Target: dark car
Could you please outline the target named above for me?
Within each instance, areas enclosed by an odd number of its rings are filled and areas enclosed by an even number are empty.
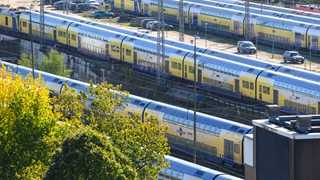
[[[237,45],[237,49],[238,53],[254,54],[256,54],[257,50],[254,44],[250,41],[238,41]]]
[[[304,63],[304,57],[300,55],[298,51],[285,51],[283,55],[283,59],[285,63],[288,61],[295,63]]]
[[[68,9],[70,3],[66,1],[57,1],[59,2],[55,2],[53,5],[54,8],[59,10]]]
[[[153,23],[152,24],[150,28],[152,30],[158,30],[160,26],[160,22],[157,21]],[[173,26],[166,23],[165,22],[163,26],[164,28],[162,29],[167,30],[172,30],[173,28]]]
[[[146,28],[146,24],[151,21],[155,21],[155,19],[144,19],[142,20],[141,21],[140,26],[144,28]]]
[[[77,4],[74,10],[75,13],[80,13],[84,11],[92,10],[96,10],[98,8],[95,6],[93,6],[89,4],[85,3],[79,3],[81,4]]]
[[[112,18],[114,17],[114,13],[110,12],[109,12],[106,10],[97,10],[93,12],[92,11],[91,16],[98,19],[103,18]]]

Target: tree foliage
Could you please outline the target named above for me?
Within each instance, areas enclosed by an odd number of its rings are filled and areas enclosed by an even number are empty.
[[[79,130],[76,134],[64,140],[61,151],[54,156],[53,164],[50,168],[45,179],[72,179],[83,180],[92,179],[96,180],[117,179],[135,179],[137,176],[137,172],[132,167],[130,160],[118,149],[113,146],[106,135],[93,130],[89,127],[85,127]]]
[[[21,57],[18,61],[18,64],[22,66],[32,68],[32,62],[31,57],[24,53],[23,54],[22,52]]]
[[[139,174],[139,179],[142,179],[146,177],[151,178],[155,178],[160,171],[160,168],[167,166],[163,164],[165,155],[169,154],[169,148],[165,134],[167,127],[162,124],[158,119],[153,116],[146,116],[143,120],[140,115],[134,114],[132,115],[120,113],[125,110],[127,103],[123,103],[128,94],[120,91],[121,86],[112,87],[112,85],[103,83],[95,87],[92,83],[89,89],[91,96],[96,98],[92,102],[92,110],[89,117],[90,126],[100,132],[109,136],[112,143],[131,159],[132,163]],[[114,92],[120,93],[118,95]]]
[[[52,111],[51,100],[49,97],[49,92],[46,88],[42,79],[34,79],[28,75],[25,79],[6,71],[6,67],[2,66],[0,74],[1,75],[0,88],[0,114],[1,118],[0,125],[0,177],[4,179],[28,179],[32,178],[37,179],[41,178],[43,174],[42,172],[46,170],[49,165],[50,159],[55,150],[58,143],[63,138],[61,135],[65,128],[62,126],[57,124],[55,115]]]
[[[39,69],[46,72],[62,76],[66,77],[70,77],[69,76],[72,71],[72,70],[66,68],[66,66],[63,61],[63,56],[60,55],[57,51],[53,50],[48,54],[50,55],[45,55],[40,65]]]
[[[156,117],[146,115],[145,119],[134,113],[130,115],[125,110],[127,104],[123,102],[127,98],[128,93],[120,91],[121,87],[103,83],[95,86],[91,83],[86,92],[77,92],[65,84],[62,95],[51,98],[42,78],[34,79],[29,75],[24,79],[5,70],[4,65],[1,70],[0,93],[0,114],[2,118],[0,122],[0,177],[4,179],[122,179],[155,179],[162,168],[167,166],[164,162],[164,155],[169,154],[169,147],[165,136],[166,127]],[[86,106],[87,110],[83,111]]]

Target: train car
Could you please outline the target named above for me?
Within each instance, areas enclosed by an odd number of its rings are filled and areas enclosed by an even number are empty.
[[[16,31],[16,32],[19,31],[19,15],[11,11],[3,9],[0,9],[0,28],[5,31],[7,30]]]
[[[168,180],[170,179],[175,180],[179,179],[180,180],[188,180],[192,179],[195,180],[238,180],[242,179],[228,174],[207,168],[203,166],[199,165],[171,156],[166,156],[164,161],[170,163],[170,167],[161,169],[161,173],[158,176],[158,180]]]
[[[273,44],[276,46],[283,47],[289,49],[307,49],[306,42],[306,34],[312,25],[311,24],[295,21],[288,21],[290,20],[284,21],[279,18],[275,18],[271,19],[267,17],[251,16],[250,21],[254,22],[254,29],[255,37],[258,38],[258,41],[267,44]]]
[[[258,59],[220,51],[210,49],[205,47],[197,46],[196,50],[198,54],[206,54],[210,56],[213,56],[241,63],[263,68],[266,69],[285,73],[289,74],[310,80],[320,82],[320,78],[319,73],[316,73],[309,71],[298,69],[274,63],[262,61]],[[50,12],[52,11],[44,12],[49,15],[66,19],[66,21],[73,21],[81,23],[89,24],[93,24],[95,26],[114,31],[119,32],[144,39],[150,40],[156,42],[157,42],[157,37],[137,32],[133,32],[133,31],[106,24],[92,22],[82,18],[71,17],[60,13]],[[176,46],[174,47],[179,47],[186,50],[191,52],[194,51],[194,45],[189,43],[171,40],[169,39],[165,39],[165,45]],[[317,41],[313,41],[315,45]]]
[[[320,20],[319,17],[315,17],[305,16],[301,14],[298,14],[294,12],[290,11],[283,12],[281,11],[277,11],[278,8],[270,9],[272,8],[264,9],[262,8],[260,3],[260,7],[253,6],[252,7],[253,3],[250,3],[249,13],[260,15],[276,17],[287,20],[292,20],[309,23],[314,24],[320,24]],[[203,0],[201,1],[195,0],[188,0],[183,2],[189,2],[202,4],[206,6],[214,6],[218,7],[223,8],[245,12],[245,6],[244,1],[242,5],[241,3],[240,5],[238,1],[231,2],[231,1],[224,2],[226,1]]]
[[[292,76],[279,73],[263,71],[257,78],[256,88],[258,88],[257,93],[257,98],[263,101],[277,104],[283,107],[284,111],[296,114],[300,112],[300,114],[320,114],[320,91],[319,93],[320,84],[316,82],[310,81],[300,78],[292,78]]]
[[[202,157],[209,161],[227,164],[238,167],[242,167],[243,163],[243,148],[242,143],[245,134],[252,134],[252,127],[220,118],[200,113],[196,113],[197,123],[197,152],[201,158]],[[189,153],[191,152],[190,146],[193,140],[193,118],[194,112],[187,109],[181,108],[167,104],[132,95],[124,99],[124,104],[128,105],[125,109],[119,108],[117,111],[121,113],[129,113],[127,114],[139,113],[144,119],[146,114],[154,115],[160,119],[168,128],[166,135],[169,141],[169,145],[177,150]],[[47,85],[47,88],[54,94],[61,94],[64,87],[64,83],[78,91],[88,92],[89,91],[85,88],[90,84],[66,78],[35,70],[35,77],[42,76]],[[32,69],[1,61],[1,64],[4,65],[14,73],[19,74],[23,77],[32,72]]]
[[[275,12],[272,16],[252,13],[250,15],[250,23],[251,33],[249,36],[252,40],[259,39],[262,43],[270,45],[270,40],[275,46],[288,49],[305,50],[310,48],[313,53],[319,53],[319,42],[317,45],[317,40],[319,39],[318,32],[318,24],[319,18],[313,17],[310,18],[292,13],[282,13]],[[214,3],[210,1],[204,1],[194,2],[186,1],[183,6],[185,17],[185,22],[189,27],[202,30],[207,29],[208,33],[214,33],[229,36],[244,37],[245,33],[244,31],[245,15],[244,11],[240,11],[239,8],[231,8],[235,6],[219,3]],[[164,13],[165,19],[174,24],[178,25],[179,21],[179,1],[177,0],[172,1],[168,0],[164,0]],[[141,2],[145,16],[157,16],[158,1],[154,0],[142,0]],[[273,32],[278,29],[280,33],[279,36],[275,36]],[[308,30],[311,26],[314,30],[310,36]],[[209,4],[215,4],[218,6],[212,6]],[[270,23],[267,25],[262,24],[268,22]],[[128,1],[123,1],[122,3],[126,3]]]
[[[193,82],[194,78],[194,72],[196,72],[196,82],[198,87],[207,90],[239,97],[244,96],[263,101],[273,103],[272,100],[258,99],[256,82],[254,80],[263,69],[226,60],[222,58],[197,53],[196,62],[194,66],[194,56],[193,51],[182,49],[168,45],[165,50],[164,58],[158,61],[157,46],[156,42],[138,37],[128,36],[124,34],[87,24],[77,23],[72,22],[69,26],[59,26],[62,32],[65,27],[69,27],[63,31],[72,39],[67,41],[69,46],[76,48],[83,53],[106,59],[115,59],[129,63],[140,70],[153,74],[157,73],[159,69],[167,76],[172,76]],[[57,18],[62,24],[69,23],[65,19]],[[284,108],[290,108],[290,104],[283,104]],[[307,77],[316,77],[310,74]],[[55,17],[48,17],[49,20]],[[49,23],[54,20],[44,22]],[[314,108],[318,109],[315,104]],[[36,15],[33,15],[37,19]],[[291,71],[285,71],[290,73]]]
[[[20,15],[19,21],[20,27],[19,26],[19,31],[26,34],[30,34],[30,27],[32,28],[32,32],[33,38],[40,40],[40,18],[39,13],[31,13],[30,15],[30,11],[23,11]],[[57,33],[56,33],[58,26],[60,26],[64,24],[64,20],[48,16],[48,17],[45,18],[44,25],[44,38],[46,42],[52,44],[56,44],[57,42]],[[30,21],[30,16],[31,18],[31,22]],[[64,37],[60,37],[58,38],[62,38]],[[31,26],[29,24],[31,23]],[[60,35],[63,36],[63,34]]]

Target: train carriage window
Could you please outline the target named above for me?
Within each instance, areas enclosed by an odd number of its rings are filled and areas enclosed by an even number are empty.
[[[178,70],[181,70],[181,66],[182,67],[180,62],[179,64],[178,62]]]
[[[72,34],[71,36],[71,40],[74,40],[72,41],[76,40],[76,35]]]
[[[126,49],[126,54],[127,56],[131,56],[131,50],[130,49]]]
[[[252,82],[250,82],[250,90],[253,90],[254,88],[254,83]]]
[[[5,25],[8,26],[9,22],[8,17],[5,17]]]
[[[193,66],[189,66],[189,73],[194,73],[195,71],[194,72],[194,67]]]
[[[240,148],[239,144],[234,144],[234,153],[235,153],[239,154],[240,152]]]
[[[23,27],[27,27],[27,23],[24,21],[22,22],[23,26]]]

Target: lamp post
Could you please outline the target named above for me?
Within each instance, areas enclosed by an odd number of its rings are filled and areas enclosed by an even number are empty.
[[[199,36],[198,35],[194,35],[194,163],[196,163],[196,72],[197,74],[196,67],[197,67],[196,64],[197,49],[196,44],[198,38],[199,40]]]
[[[30,18],[29,23],[29,32],[30,36],[31,48],[31,53],[32,69],[32,74],[33,78],[35,77],[34,72],[34,63],[33,48],[33,41],[32,28],[32,24],[31,9],[34,7],[31,3],[30,5],[30,10],[29,8],[30,12],[29,17]]]
[[[205,23],[205,47],[207,47],[207,27],[208,23]]]

